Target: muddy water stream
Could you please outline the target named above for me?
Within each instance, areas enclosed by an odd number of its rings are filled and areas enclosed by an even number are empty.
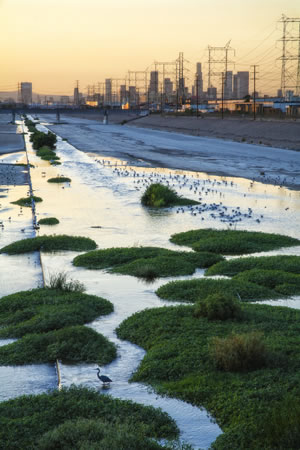
[[[121,246],[146,245],[179,248],[168,241],[170,235],[176,232],[203,227],[246,229],[257,231],[278,232],[300,238],[299,222],[300,216],[300,196],[298,192],[276,186],[253,183],[243,179],[231,179],[192,172],[144,167],[143,161],[139,160],[131,167],[124,161],[81,152],[59,138],[57,154],[61,157],[62,165],[54,167],[41,160],[29,149],[30,162],[36,166],[31,171],[35,194],[43,198],[43,202],[37,205],[38,218],[54,216],[60,220],[60,224],[54,227],[42,226],[39,234],[66,234],[87,236],[93,238],[100,248]],[[162,398],[139,383],[127,383],[131,375],[138,366],[145,353],[141,348],[117,339],[114,330],[125,318],[140,310],[171,304],[157,298],[155,290],[170,279],[160,280],[150,285],[129,276],[115,275],[100,271],[90,271],[72,266],[72,259],[78,254],[70,251],[52,255],[43,253],[42,260],[46,276],[54,272],[64,270],[73,278],[84,282],[88,292],[108,299],[114,304],[115,310],[111,315],[94,321],[88,325],[105,335],[118,346],[118,359],[101,370],[113,379],[111,388],[102,392],[118,397],[160,407],[174,417],[181,431],[181,438],[198,448],[207,448],[221,431],[207,416],[206,412],[178,400]],[[201,211],[188,208],[159,211],[148,211],[140,205],[140,196],[148,182],[162,181],[179,191],[182,195],[202,201],[203,207]],[[93,369],[95,365],[86,364],[71,366],[61,365],[62,385],[83,384],[100,388]],[[64,185],[47,183],[47,179],[58,174],[68,176],[73,181]],[[300,247],[272,253],[300,254]],[[37,286],[37,281],[24,274],[31,288]],[[5,260],[0,260],[1,269],[11,257],[1,254]],[[11,286],[2,292],[7,293],[21,290]],[[287,305],[296,307],[299,303],[295,300],[288,300]],[[11,236],[8,241],[20,239],[16,228],[16,236]],[[38,382],[30,371],[26,372],[28,377]],[[199,270],[194,276],[203,276],[203,271]],[[18,256],[15,261],[22,261],[22,257]]]

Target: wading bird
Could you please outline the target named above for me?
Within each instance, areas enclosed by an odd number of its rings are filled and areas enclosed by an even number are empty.
[[[99,367],[95,369],[93,369],[98,371],[97,374],[98,379],[104,384],[102,385],[110,385],[108,384],[112,382],[112,380],[110,378],[104,375],[100,375],[100,369]]]

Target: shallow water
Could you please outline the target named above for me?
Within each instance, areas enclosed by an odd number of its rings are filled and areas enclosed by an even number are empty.
[[[199,228],[230,228],[281,233],[300,238],[299,222],[300,216],[300,193],[276,186],[253,183],[243,179],[231,179],[186,171],[129,166],[126,161],[80,152],[66,142],[59,139],[56,153],[61,157],[62,165],[54,167],[36,157],[34,152],[29,150],[30,162],[37,166],[31,171],[34,192],[45,200],[37,205],[37,218],[55,216],[61,221],[56,227],[41,226],[39,234],[67,234],[88,236],[95,240],[100,248],[139,245],[147,245],[181,249],[169,242],[170,235],[176,232]],[[139,383],[127,383],[131,375],[138,366],[145,353],[141,348],[117,339],[114,330],[125,318],[140,310],[170,304],[159,299],[154,293],[158,286],[165,283],[170,279],[161,279],[152,284],[147,284],[133,277],[111,274],[101,271],[91,271],[72,266],[72,259],[79,253],[71,252],[60,252],[53,255],[43,253],[42,258],[46,278],[52,273],[63,270],[71,277],[85,283],[88,292],[108,299],[114,304],[115,312],[108,316],[95,320],[90,326],[105,335],[117,344],[119,357],[112,363],[101,369],[114,380],[108,391],[111,395],[161,407],[174,417],[182,432],[181,437],[196,447],[207,448],[220,432],[219,428],[207,418],[206,412],[174,399],[162,398],[154,393],[149,393],[147,387]],[[183,195],[197,200],[201,198],[203,210],[173,208],[163,211],[147,210],[140,205],[140,197],[147,184],[152,181],[160,181],[173,187]],[[75,366],[61,365],[62,386],[81,383],[101,389],[92,366],[84,364]],[[68,176],[73,181],[64,185],[47,183],[47,179],[58,174]],[[268,253],[300,254],[300,247]],[[286,306],[298,304],[296,300],[283,300]],[[194,276],[203,276],[203,271],[199,270]],[[118,144],[111,139],[112,148]],[[4,255],[6,264],[9,258]]]

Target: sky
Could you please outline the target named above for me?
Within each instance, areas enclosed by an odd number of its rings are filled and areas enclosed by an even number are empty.
[[[280,56],[282,43],[276,41],[282,36],[282,24],[277,22],[284,13],[287,17],[300,17],[300,0],[105,0],[0,0],[0,32],[1,52],[0,91],[15,89],[19,81],[32,81],[34,92],[53,94],[72,94],[75,80],[79,80],[81,90],[106,78],[124,78],[129,70],[143,71],[147,68],[154,70],[153,61],[174,61],[180,52],[184,52],[186,76],[193,82],[196,61],[202,61],[206,83],[207,57],[207,46],[224,46],[228,42],[236,50],[229,55],[236,63],[232,70],[250,70],[250,64],[258,64],[258,77],[261,89],[277,89],[281,63],[275,59]]]

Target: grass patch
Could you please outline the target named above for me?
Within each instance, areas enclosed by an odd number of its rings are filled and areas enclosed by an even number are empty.
[[[86,291],[84,284],[78,281],[79,280],[68,279],[68,277],[67,273],[63,272],[58,272],[56,273],[52,273],[49,278],[49,281],[47,287],[53,289],[58,289],[62,291],[69,292],[78,292],[82,293]]]
[[[193,230],[172,235],[170,241],[178,245],[182,245],[191,247],[196,251],[206,251],[216,253],[236,255],[254,253],[256,252],[269,251],[280,248],[300,245],[300,240],[283,235],[266,233],[233,230],[198,229],[200,230]]]
[[[213,415],[224,432],[212,447],[216,449],[247,449],[278,448],[270,444],[270,433],[265,432],[268,426],[270,411],[275,410],[288,395],[297,401],[299,410],[300,386],[299,370],[300,366],[299,329],[300,311],[287,308],[245,303],[241,305],[243,313],[243,321],[211,321],[206,318],[195,318],[193,306],[184,306],[157,308],[139,312],[124,321],[117,330],[118,336],[144,348],[147,353],[132,380],[148,383],[161,393],[178,398],[207,409]],[[266,365],[258,370],[251,370],[246,372],[222,371],[218,369],[210,355],[210,344],[212,337],[225,338],[233,333],[240,335],[254,332],[263,334],[265,344],[271,357],[267,359]],[[299,439],[299,428],[294,428],[299,422],[299,416],[290,424],[285,420],[277,431],[288,437],[290,432],[297,430]],[[284,440],[280,448],[290,448]]]
[[[140,449],[151,450],[163,448],[153,443],[146,438],[163,438],[172,439],[178,436],[178,429],[174,421],[165,413],[150,406],[144,406],[128,401],[116,399],[106,395],[100,395],[97,391],[81,387],[73,387],[69,389],[33,396],[23,396],[0,404],[0,438],[3,448],[10,449],[33,448],[48,449],[52,448],[93,449],[99,448],[115,450]]]
[[[40,288],[29,291],[24,291],[9,295],[0,299],[0,337],[4,338],[19,338],[31,333],[42,333],[59,329],[75,325],[82,325],[89,322],[102,315],[107,315],[113,311],[113,307],[111,303],[102,298],[76,291],[46,288]]]
[[[41,251],[50,252],[62,250],[79,251],[94,249],[96,248],[96,243],[92,239],[84,237],[76,236],[60,235],[48,236],[44,235],[46,236],[41,236],[20,240],[6,246],[0,249],[0,253],[16,254],[20,254],[29,252],[43,250]]]
[[[141,203],[145,206],[158,208],[169,207],[179,205],[192,205],[199,204],[199,202],[190,199],[179,197],[175,190],[163,185],[159,183],[154,183],[149,186],[146,190],[141,199]]]
[[[107,364],[114,360],[117,354],[115,345],[102,335],[98,333],[90,328],[83,326],[72,326],[43,333],[39,333],[27,334],[16,342],[0,347],[0,365],[16,365],[54,362],[58,359],[65,363],[77,363],[84,362],[88,363]]]
[[[279,270],[252,269],[240,273],[233,278],[236,280],[254,283],[272,289],[278,293],[287,296],[300,294],[300,275]]]
[[[18,200],[10,203],[15,204],[21,206],[27,207],[31,207],[32,205],[32,200],[36,203],[44,201],[42,199],[42,198],[35,196],[28,196],[30,197],[21,198]]]
[[[296,274],[300,274],[300,256],[286,255],[280,256],[266,256],[258,257],[238,258],[230,260],[222,261],[214,265],[207,269],[205,275],[218,275],[233,276],[238,274],[238,273],[253,269],[270,270],[277,270],[286,272],[290,272]]]
[[[50,218],[44,218],[39,220],[38,223],[40,225],[55,225],[59,223],[59,220],[57,218],[53,217],[48,217]]]
[[[114,248],[94,251],[75,257],[72,263],[76,266],[81,266],[90,269],[109,269],[111,272],[130,275],[143,278],[172,276],[193,274],[196,268],[202,267],[203,268],[208,267],[216,261],[222,260],[222,256],[209,253],[180,252],[154,247],[134,247],[130,248]]]
[[[232,279],[192,279],[194,280],[173,281],[161,286],[156,292],[157,295],[165,300],[189,302],[193,303],[198,301],[202,301],[211,295],[227,293],[228,294],[244,301],[255,301],[267,299],[275,299],[281,296],[273,290],[260,285],[242,280]]]
[[[60,183],[71,182],[71,179],[67,177],[64,177],[60,176],[62,177],[57,177],[48,179],[47,181],[50,183]]]

